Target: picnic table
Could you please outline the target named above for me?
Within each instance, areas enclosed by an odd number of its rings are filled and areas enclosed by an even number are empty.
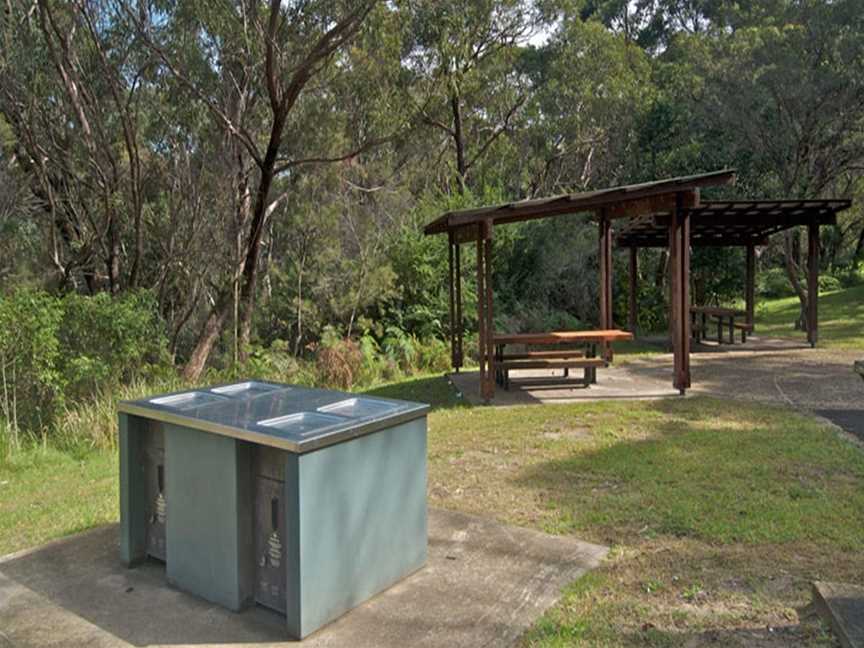
[[[692,334],[695,341],[699,341],[704,338],[707,331],[707,321],[708,317],[716,319],[717,325],[717,344],[723,344],[724,323],[728,322],[728,344],[734,344],[734,330],[740,330],[742,335],[742,343],[746,342],[746,334],[752,331],[753,323],[739,320],[747,317],[746,311],[716,306],[691,306],[690,309]],[[739,321],[735,322],[737,317]]]
[[[513,369],[564,369],[564,378],[569,377],[569,368],[584,368],[583,382],[586,386],[596,383],[596,369],[606,367],[612,359],[611,342],[633,340],[633,333],[616,329],[605,330],[559,331],[536,333],[500,334],[493,335],[495,355],[496,382],[509,390],[509,372]],[[562,348],[539,350],[528,350],[528,347],[544,346],[549,347],[562,345],[579,348]],[[505,353],[507,345],[519,345],[525,347],[525,351]],[[598,345],[602,345],[602,353],[598,357]]]

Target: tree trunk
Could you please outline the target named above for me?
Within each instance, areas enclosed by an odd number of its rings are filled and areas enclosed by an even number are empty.
[[[266,154],[260,168],[260,179],[254,205],[247,245],[247,250],[243,265],[240,298],[240,361],[245,362],[248,357],[248,349],[251,336],[252,321],[255,305],[255,294],[257,282],[258,261],[260,254],[261,241],[266,223],[268,200],[285,122],[284,115],[277,114],[274,121]]]
[[[784,266],[786,273],[795,292],[799,299],[800,307],[798,318],[794,324],[796,330],[807,331],[807,294],[800,280],[800,269],[796,259],[796,249],[793,230],[787,230],[784,234]]]
[[[189,381],[197,381],[202,373],[210,354],[222,331],[230,310],[230,294],[223,289],[218,295],[215,303],[212,307],[203,327],[195,347],[182,372],[183,378]]]
[[[458,190],[460,193],[464,193],[467,187],[467,165],[465,155],[465,149],[461,115],[460,98],[455,91],[451,96],[451,106],[453,118],[453,136],[456,155]]]
[[[658,261],[655,273],[655,286],[658,288],[664,287],[665,283],[666,272],[668,263],[668,253],[666,249],[662,249]]]

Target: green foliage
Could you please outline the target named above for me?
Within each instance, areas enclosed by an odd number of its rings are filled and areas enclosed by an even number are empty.
[[[60,356],[59,333],[63,316],[62,305],[58,300],[43,292],[29,289],[20,289],[8,295],[0,295],[0,381],[2,385],[0,396],[0,433],[7,432],[11,448],[20,445],[22,431],[43,432],[63,403],[64,379],[57,366]]]
[[[738,248],[703,247],[694,249],[691,256],[691,264],[694,288],[692,299],[695,304],[723,303],[742,298],[744,294],[745,284],[745,262],[743,250]]]
[[[19,289],[0,297],[0,381],[2,385],[0,429],[5,428],[12,447],[20,445],[22,432],[44,437],[53,426],[59,414],[67,407],[133,380],[156,362],[164,361],[164,342],[162,325],[153,296],[144,291],[127,293],[113,298],[104,293],[91,297],[76,295],[57,297],[39,290]]]
[[[405,225],[396,232],[389,247],[388,256],[397,280],[398,296],[384,307],[386,321],[422,336],[443,336],[446,332],[448,312],[447,271],[447,237],[426,237],[418,227]]]
[[[757,275],[757,293],[762,296],[772,298],[777,298],[790,296],[795,293],[789,281],[786,271],[782,268],[768,268]]]
[[[833,292],[841,289],[842,285],[839,279],[829,274],[820,274],[818,284],[820,293],[823,292]]]
[[[637,299],[637,330],[651,332],[666,331],[668,327],[668,305],[665,285],[658,286],[655,282],[642,282],[639,286],[639,291]],[[624,294],[622,290],[619,294],[623,296]]]
[[[147,365],[164,359],[165,337],[155,298],[147,291],[126,292],[114,298],[104,292],[90,297],[70,293],[61,299],[63,318],[58,334],[60,353],[58,359],[58,369],[63,377],[67,395],[76,400],[92,394],[99,389],[112,389],[122,382],[128,382]]]
[[[848,288],[864,284],[864,261],[856,263],[851,263],[845,266],[831,269],[831,274],[836,277],[843,288]]]

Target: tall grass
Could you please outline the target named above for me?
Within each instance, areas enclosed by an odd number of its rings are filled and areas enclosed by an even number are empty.
[[[398,354],[395,343],[386,344],[381,348],[344,339],[334,340],[321,347],[315,357],[301,360],[280,352],[260,351],[251,358],[248,364],[208,370],[198,382],[185,381],[173,367],[155,366],[126,384],[107,385],[76,401],[66,400],[50,426],[27,432],[22,443],[13,443],[12,430],[6,429],[0,416],[0,459],[7,458],[19,447],[50,444],[56,448],[72,450],[114,450],[117,445],[117,410],[120,401],[141,399],[152,395],[253,378],[281,382],[350,390],[365,389],[413,375],[445,370],[449,364],[448,349],[443,342],[436,340],[421,342],[409,336],[399,340]]]
[[[181,390],[193,386],[178,377],[172,378],[164,378],[148,381],[142,380],[111,390],[100,391],[93,397],[84,402],[65,407],[56,421],[52,436],[52,441],[62,448],[77,448],[82,446],[94,449],[115,449],[117,444],[117,416],[119,402],[125,400],[135,400],[154,394]]]

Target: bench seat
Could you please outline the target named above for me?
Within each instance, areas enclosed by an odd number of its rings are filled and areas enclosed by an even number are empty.
[[[748,322],[734,322],[733,325],[734,328],[741,331],[741,338],[742,344],[746,342],[747,338],[747,334],[752,332],[754,328],[753,324]]]
[[[511,353],[505,353],[499,360],[507,361],[512,360],[543,359],[564,359],[581,358],[585,356],[584,350],[546,350],[544,351],[530,351]]]
[[[602,358],[594,358],[564,359],[546,358],[544,359],[506,360],[496,363],[497,367],[507,370],[520,369],[556,369],[579,368],[605,368],[609,364]]]
[[[510,380],[510,371],[525,369],[563,369],[565,378],[569,376],[569,369],[584,369],[583,383],[587,386],[596,381],[596,369],[608,367],[608,363],[605,359],[598,357],[593,358],[580,356],[571,358],[549,357],[499,360],[495,366],[499,384],[503,384],[504,388],[509,390]]]

